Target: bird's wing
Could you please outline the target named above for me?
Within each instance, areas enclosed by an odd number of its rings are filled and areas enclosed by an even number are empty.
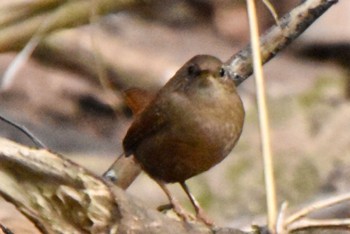
[[[164,127],[168,125],[168,119],[162,110],[158,108],[156,103],[152,103],[145,108],[142,112],[137,115],[134,121],[131,126],[128,130],[126,135],[123,141],[123,145],[126,156],[128,156],[133,153],[137,146],[146,138],[154,134]]]

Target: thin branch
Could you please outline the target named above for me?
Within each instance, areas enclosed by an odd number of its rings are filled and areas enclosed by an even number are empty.
[[[41,148],[46,149],[48,148],[36,137],[25,127],[20,125],[16,123],[11,120],[0,115],[0,120],[1,120],[16,128],[18,130],[24,134],[34,143],[37,148]]]
[[[260,47],[262,58],[262,62],[265,63],[275,56],[276,54],[287,46],[306,30],[310,25],[328,9],[333,5],[339,1],[337,0],[307,0],[295,8],[279,20],[279,26],[275,26],[270,28],[265,35],[262,36],[260,40]],[[248,46],[233,56],[226,62],[227,66],[226,68],[230,76],[236,79],[236,83],[239,84],[249,77],[253,72],[252,61],[252,54],[250,44]]]
[[[4,74],[1,85],[0,89],[5,90],[10,87],[11,84],[15,77],[18,72],[28,60],[31,56],[33,52],[41,41],[44,36],[47,32],[49,28],[53,23],[57,21],[57,17],[54,13],[53,15],[48,15],[39,26],[33,35],[20,52],[11,63],[8,67]]]
[[[14,234],[10,229],[1,224],[0,223],[0,228],[4,234]]]
[[[19,72],[29,59],[33,52],[36,47],[40,41],[42,36],[38,35],[37,36],[33,36],[29,42],[26,45],[16,56],[9,66],[7,67],[6,71],[5,71],[0,84],[0,90],[2,91],[6,90],[11,87],[12,84],[15,79],[16,75]]]

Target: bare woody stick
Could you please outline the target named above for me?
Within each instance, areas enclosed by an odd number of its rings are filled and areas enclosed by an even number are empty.
[[[307,0],[282,17],[279,21],[279,26],[272,26],[260,39],[260,49],[263,64],[267,62],[272,58],[280,51],[286,47],[300,35],[319,17],[334,4],[338,2],[338,0]],[[227,66],[226,68],[230,76],[234,76],[239,78],[238,84],[242,83],[246,79],[253,73],[252,53],[250,45],[248,46],[233,56],[226,62]]]

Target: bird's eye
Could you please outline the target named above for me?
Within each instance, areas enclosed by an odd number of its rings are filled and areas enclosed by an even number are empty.
[[[200,70],[199,66],[195,64],[190,64],[192,65],[189,65],[187,69],[188,75],[192,76],[196,76],[200,74]]]
[[[224,77],[226,74],[226,72],[224,68],[220,68],[219,72],[219,76],[222,77]]]

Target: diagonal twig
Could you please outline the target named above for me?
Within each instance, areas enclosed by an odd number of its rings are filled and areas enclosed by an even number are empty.
[[[307,29],[319,17],[339,0],[307,0],[282,17],[279,21],[279,25],[271,27],[260,39],[260,47],[263,64],[267,62],[272,58],[280,51],[286,47]],[[249,77],[253,73],[252,62],[252,53],[250,45],[249,45],[231,57],[226,63],[226,68],[229,75],[237,80],[237,84],[241,83]]]
[[[28,137],[34,143],[37,148],[41,148],[46,149],[48,148],[36,137],[25,127],[18,124],[9,119],[4,117],[0,115],[0,120],[5,122],[16,128],[16,129],[20,131]]]

